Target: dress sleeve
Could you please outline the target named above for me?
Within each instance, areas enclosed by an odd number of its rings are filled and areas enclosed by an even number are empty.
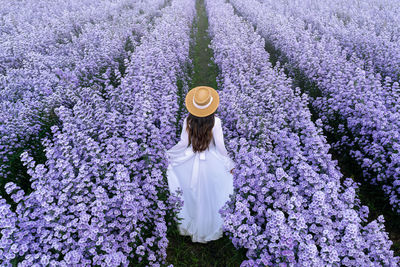
[[[215,117],[215,125],[213,129],[213,136],[215,143],[217,152],[221,154],[225,159],[225,163],[224,161],[225,166],[228,171],[232,170],[235,166],[235,164],[233,160],[231,160],[229,156],[225,147],[221,120],[217,117]]]
[[[180,142],[180,146],[185,147],[188,145],[188,134],[186,130],[187,124],[187,116],[184,120],[181,133],[180,139],[179,144]]]
[[[185,117],[183,124],[180,139],[176,144],[166,151],[167,156],[169,164],[173,165],[177,165],[181,163],[187,159],[188,158],[185,154],[188,144],[188,135],[186,131],[186,121],[187,119]]]

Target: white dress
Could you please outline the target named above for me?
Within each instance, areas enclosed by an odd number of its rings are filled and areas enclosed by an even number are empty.
[[[219,239],[223,234],[222,228],[223,222],[222,218],[218,211],[229,199],[229,195],[233,193],[233,176],[229,171],[234,168],[234,163],[230,158],[225,147],[221,121],[218,117],[215,117],[215,123],[212,130],[213,138],[209,146],[209,149],[199,153],[194,153],[191,144],[188,148],[188,134],[186,131],[186,117],[184,121],[181,136],[181,140],[174,146],[167,151],[168,161],[169,165],[167,171],[168,184],[171,194],[179,187],[183,190],[183,206],[177,216],[183,219],[178,225],[179,231],[181,235],[190,235],[193,242],[207,243],[209,241]]]

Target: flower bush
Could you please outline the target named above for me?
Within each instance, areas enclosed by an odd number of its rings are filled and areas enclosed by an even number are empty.
[[[161,110],[154,97],[165,93],[164,105],[173,107],[177,102],[176,80],[183,75],[188,59],[190,30],[195,11],[193,0],[174,0],[170,5],[162,10],[162,16],[155,20],[154,28],[143,37],[140,44],[127,62],[125,75],[117,74],[119,81],[118,86],[113,86],[111,81],[106,81],[107,97],[89,87],[79,87],[73,107],[62,105],[54,110],[62,123],[51,127],[53,138],[43,138],[47,160],[45,164],[37,164],[27,151],[20,156],[31,177],[33,192],[27,196],[13,181],[6,184],[6,190],[17,205],[15,210],[1,197],[0,227],[2,235],[0,241],[0,264],[7,266],[17,262],[19,266],[50,265],[68,266],[73,265],[126,266],[130,265],[159,266],[165,263],[168,241],[166,237],[167,228],[182,205],[179,195],[169,195],[165,177],[167,165],[165,141],[176,139],[176,130],[166,127],[166,122],[176,116],[167,110]],[[142,78],[140,85],[130,83]],[[161,81],[154,79],[158,75],[164,77]]]
[[[251,0],[241,1],[231,0],[236,9],[258,27],[257,31],[280,51],[287,61],[286,65],[292,76],[300,72],[306,79],[314,83],[318,88],[310,100],[313,108],[321,120],[325,131],[335,138],[332,145],[336,150],[342,153],[347,153],[357,161],[362,169],[365,178],[374,185],[380,185],[387,196],[394,211],[400,213],[400,148],[400,128],[398,106],[398,98],[394,95],[387,92],[389,84],[382,85],[379,77],[363,69],[364,61],[355,56],[348,58],[336,39],[331,36],[319,36],[314,34],[312,30],[306,29],[304,21],[297,18],[286,16],[256,1]]]
[[[46,18],[42,22],[45,26],[41,26],[29,20],[33,24],[19,23],[17,30],[22,34],[3,34],[2,51],[7,54],[13,46],[22,49],[17,53],[4,56],[3,65],[7,67],[6,72],[0,76],[1,85],[0,96],[0,176],[6,181],[12,180],[19,181],[19,177],[10,178],[10,163],[21,149],[33,151],[40,149],[35,144],[40,141],[40,134],[47,125],[54,123],[54,108],[64,105],[70,107],[74,105],[80,93],[79,87],[89,87],[101,93],[104,91],[103,84],[110,79],[115,79],[115,70],[124,68],[124,61],[138,44],[139,38],[147,32],[152,18],[157,15],[158,9],[164,4],[164,0],[156,1],[139,1],[132,6],[128,5],[128,1],[119,1],[114,4],[104,4],[102,8],[97,7],[85,9],[84,2],[81,7],[87,12],[79,15],[67,8],[72,9],[75,5],[71,7],[60,4],[67,16],[51,20],[54,25],[46,26]],[[60,7],[51,5],[48,1],[38,5],[56,9]],[[36,27],[33,36],[27,33],[29,27]],[[22,21],[24,16],[15,16]],[[63,37],[63,42],[59,39],[58,35]],[[74,33],[74,27],[80,30]],[[21,62],[21,64],[15,64],[11,62]],[[32,19],[37,18],[32,13]],[[7,59],[11,64],[6,63]]]
[[[343,265],[347,266],[382,265],[395,266],[399,261],[390,249],[391,242],[384,228],[382,215],[378,220],[367,223],[368,208],[361,205],[356,196],[357,186],[351,179],[342,177],[336,163],[328,153],[329,146],[322,134],[320,121],[315,125],[311,120],[311,114],[307,107],[307,96],[300,93],[299,88],[292,89],[292,81],[286,77],[278,63],[274,69],[269,61],[269,54],[264,50],[265,42],[251,26],[236,15],[231,5],[222,1],[207,0],[206,4],[209,20],[215,62],[220,70],[219,80],[221,101],[219,110],[228,140],[228,149],[237,163],[234,172],[234,185],[235,191],[231,198],[220,211],[224,219],[224,228],[235,246],[248,248],[247,259],[241,266],[289,265],[294,266],[322,266]],[[377,236],[371,239],[371,234]],[[371,243],[370,240],[380,240]]]

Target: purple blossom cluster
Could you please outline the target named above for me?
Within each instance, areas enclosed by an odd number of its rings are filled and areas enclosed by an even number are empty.
[[[273,68],[269,60],[269,54],[264,50],[265,42],[254,30],[252,26],[236,15],[232,6],[222,0],[206,0],[206,6],[212,39],[211,46],[214,51],[214,59],[220,71],[218,78],[221,100],[218,112],[223,122],[224,131],[228,140],[227,149],[236,163],[234,174],[234,193],[220,212],[224,219],[224,228],[235,246],[247,248],[247,259],[240,266],[396,266],[400,259],[394,256],[390,248],[392,243],[384,229],[384,216],[379,216],[378,220],[367,223],[368,208],[361,205],[356,195],[358,187],[350,178],[344,179],[336,163],[328,152],[329,147],[322,133],[320,119],[314,124],[307,106],[307,96],[300,93],[299,87],[293,90],[291,79],[287,78],[278,64]]]
[[[309,14],[313,13],[312,8],[317,8],[319,12],[324,13],[316,15],[319,17],[324,14],[326,15],[330,14],[334,20],[338,19],[343,22],[343,26],[351,25],[352,24],[360,29],[368,30],[372,33],[373,32],[378,36],[385,37],[389,37],[391,41],[400,41],[400,18],[398,14],[400,11],[400,6],[397,1],[391,0],[381,0],[383,1],[369,0],[360,1],[352,0],[336,0],[324,3],[320,2],[312,2],[308,0],[297,3],[297,10],[290,10],[289,6],[294,2],[292,1],[287,1],[280,3],[273,2],[270,0],[257,0],[260,2],[279,8],[280,12],[298,12],[302,13],[304,10],[302,5],[307,5],[310,7]],[[320,25],[324,24],[329,21],[321,20]],[[310,15],[308,19],[312,19]]]
[[[400,213],[400,116],[398,98],[391,92],[398,91],[397,85],[382,84],[379,76],[363,69],[364,61],[353,54],[349,59],[347,53],[342,48],[338,40],[329,35],[321,35],[306,27],[306,23],[301,19],[289,16],[255,0],[238,1],[231,0],[237,10],[257,27],[257,31],[274,46],[277,50],[281,51],[287,62],[286,66],[293,76],[298,71],[319,88],[320,96],[310,97],[312,106],[321,119],[325,131],[338,140],[331,144],[337,151],[347,153],[357,161],[362,169],[365,179],[376,185],[380,185],[387,196],[394,211]]]
[[[398,82],[400,81],[400,42],[395,41],[394,33],[383,25],[391,23],[391,18],[386,14],[372,18],[366,21],[366,25],[358,25],[359,17],[368,17],[368,11],[375,9],[371,6],[367,9],[358,8],[362,4],[355,1],[347,1],[346,5],[341,5],[343,1],[338,0],[325,3],[310,1],[303,1],[299,3],[294,1],[280,2],[267,0],[263,0],[263,3],[278,10],[286,15],[301,18],[311,30],[313,30],[316,36],[329,35],[337,39],[342,47],[346,49],[347,56],[351,56],[353,53],[364,60],[364,69],[373,72],[377,72],[385,78],[382,78],[377,75],[377,79],[384,79],[383,87],[388,96],[397,99],[397,103],[390,108],[398,110],[400,103],[400,87]],[[372,21],[376,23],[381,20],[379,32],[376,32],[370,23]],[[389,11],[392,5],[385,5],[382,10]],[[378,2],[374,1],[370,4],[378,5]],[[347,14],[343,15],[345,9]]]
[[[136,2],[132,7],[127,0],[123,0],[111,5],[107,4],[98,9],[87,8],[85,16],[65,11],[70,17],[62,17],[57,21],[53,18],[54,27],[35,25],[35,37],[25,33],[29,27],[24,23],[17,24],[28,28],[17,29],[22,34],[4,34],[0,50],[7,54],[0,56],[1,65],[7,66],[4,72],[0,74],[0,175],[4,180],[10,175],[10,171],[7,167],[10,159],[21,148],[28,149],[27,144],[30,139],[38,139],[39,133],[47,121],[51,121],[51,110],[61,105],[72,107],[80,93],[79,87],[90,87],[94,90],[101,92],[103,83],[110,79],[113,70],[123,66],[123,62],[137,45],[140,37],[147,32],[152,18],[158,14],[160,7],[164,4],[165,0]],[[22,48],[19,53],[11,51],[13,47]],[[74,33],[71,27],[74,25],[80,30]],[[70,33],[61,31],[70,28]],[[62,41],[58,36],[64,35]],[[47,8],[53,8],[50,3]],[[46,25],[45,19],[42,24]]]
[[[166,236],[167,225],[171,223],[182,204],[179,194],[169,195],[165,174],[167,166],[166,145],[176,140],[176,130],[169,121],[175,118],[175,110],[170,111],[161,107],[177,108],[177,79],[185,76],[184,67],[188,64],[190,31],[195,11],[194,0],[175,0],[162,11],[162,16],[154,20],[154,26],[141,40],[140,44],[125,63],[127,70],[125,74],[117,73],[121,83],[115,87],[106,79],[107,97],[90,87],[78,87],[73,106],[62,105],[54,110],[63,125],[50,127],[54,138],[43,138],[47,160],[45,164],[37,164],[26,150],[20,157],[31,177],[33,192],[27,196],[13,181],[6,184],[6,191],[17,205],[16,210],[11,209],[4,199],[0,197],[0,266],[11,266],[12,262],[22,266],[40,266],[44,265],[61,266],[123,266],[134,265],[159,266],[165,263],[168,241]]]
[[[35,58],[35,54],[48,54],[58,45],[65,43],[72,42],[72,38],[79,35],[84,28],[90,24],[95,24],[107,19],[107,16],[113,15],[123,12],[128,1],[119,1],[111,2],[102,0],[100,1],[86,0],[79,2],[72,1],[68,2],[57,0],[55,1],[43,0],[34,1],[25,0],[19,1],[3,2],[1,11],[0,46],[0,73],[5,74],[16,68],[22,68],[28,62],[32,62]]]

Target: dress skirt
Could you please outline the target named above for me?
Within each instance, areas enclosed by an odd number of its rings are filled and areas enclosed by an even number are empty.
[[[209,151],[205,151],[205,160],[200,160],[200,154],[196,153],[185,161],[176,166],[169,165],[167,173],[171,193],[178,188],[176,187],[181,187],[183,192],[183,200],[184,204],[178,215],[182,220],[178,226],[181,235],[187,235],[191,236],[193,242],[205,243],[209,241],[219,239],[223,234],[222,229],[223,221],[219,211],[229,199],[229,195],[233,193],[233,175],[224,167],[224,162],[214,148]],[[192,171],[198,171],[198,177],[192,179]],[[198,170],[197,169],[195,165],[198,164]]]
[[[224,144],[221,122],[217,116],[213,130],[213,140],[206,151],[193,153],[192,145],[188,145],[187,134],[182,130],[181,141],[167,151],[169,165],[168,163],[167,175],[169,190],[172,195],[180,187],[183,192],[182,198],[183,202],[183,207],[176,216],[182,219],[178,225],[179,231],[181,235],[190,235],[193,242],[207,243],[206,242],[218,239],[223,236],[223,220],[219,211],[230,198],[233,193],[233,176],[229,171],[234,168],[234,163],[229,157]],[[185,119],[183,129],[186,127],[186,119]]]

